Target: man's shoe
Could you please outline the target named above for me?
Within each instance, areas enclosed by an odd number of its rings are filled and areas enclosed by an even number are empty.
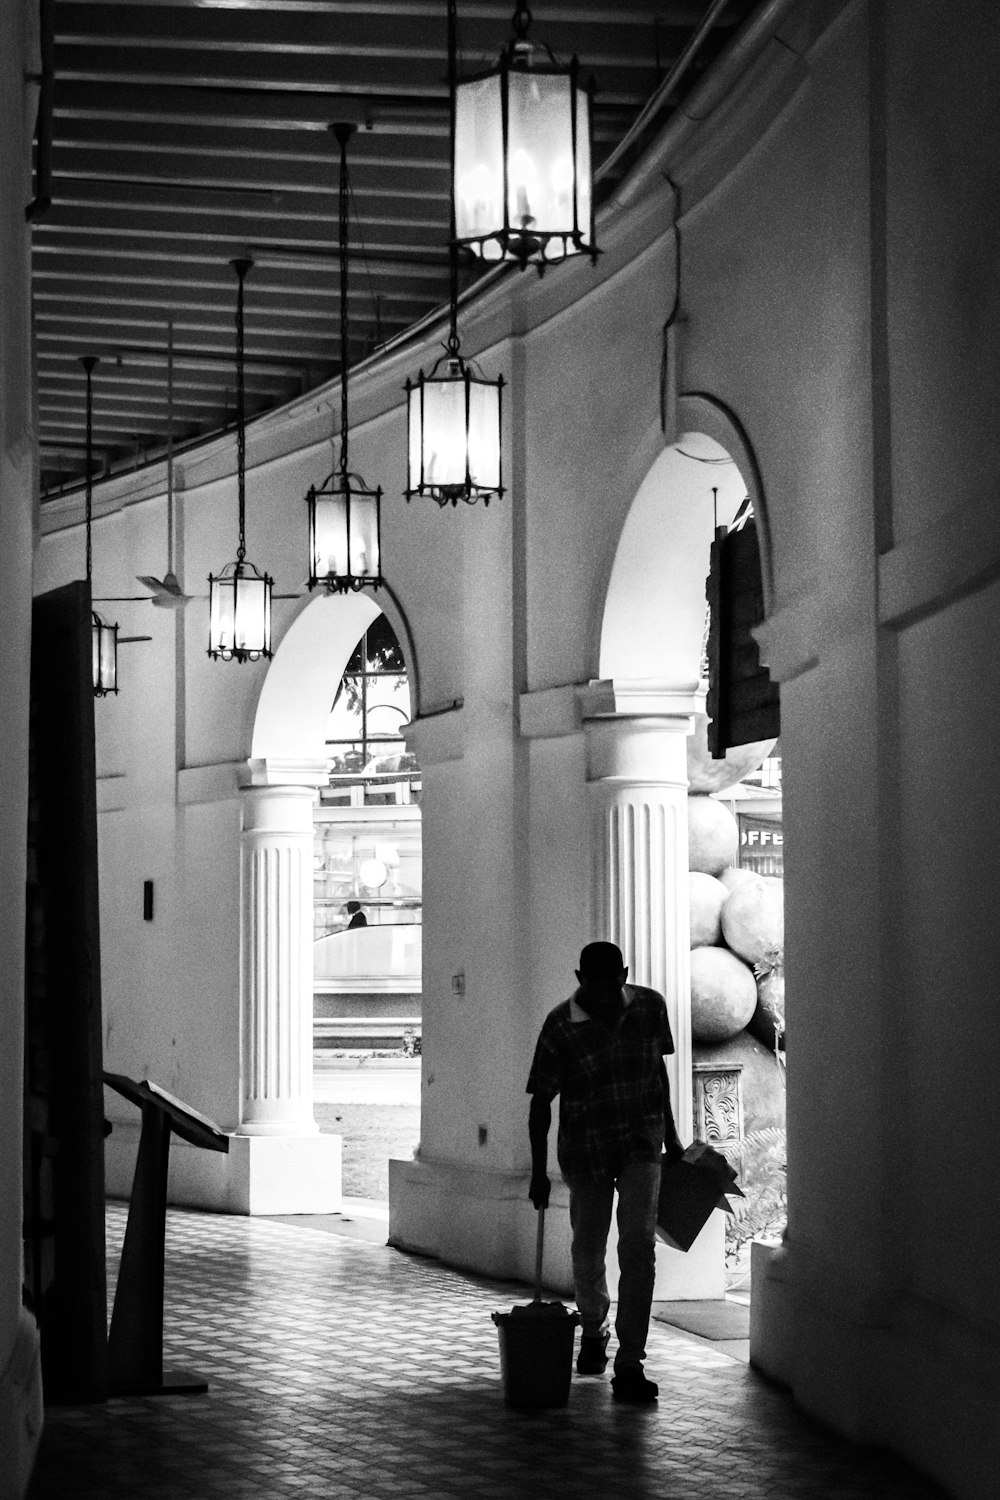
[[[581,1342],[576,1364],[577,1373],[583,1375],[594,1375],[603,1373],[607,1364],[607,1347],[609,1335],[606,1333],[592,1336],[582,1335]]]
[[[641,1366],[627,1366],[618,1370],[612,1380],[613,1395],[615,1399],[636,1404],[650,1404],[658,1399],[658,1385],[645,1377]]]

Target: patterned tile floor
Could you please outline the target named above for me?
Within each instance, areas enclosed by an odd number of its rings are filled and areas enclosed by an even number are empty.
[[[464,1500],[639,1497],[643,1500],[806,1497],[839,1500],[928,1500],[942,1493],[892,1459],[853,1449],[798,1413],[789,1400],[737,1360],[659,1323],[651,1328],[648,1368],[660,1378],[662,1397],[652,1410],[614,1404],[606,1378],[574,1380],[568,1407],[527,1417],[503,1406],[496,1331],[489,1314],[526,1298],[525,1288],[468,1277],[376,1244],[274,1222],[172,1211],[167,1225],[166,1364],[198,1369],[212,1383],[208,1395],[111,1400],[104,1406],[50,1409],[30,1500],[364,1500],[460,1497]],[[124,1229],[124,1209],[114,1204],[107,1213],[111,1285]]]

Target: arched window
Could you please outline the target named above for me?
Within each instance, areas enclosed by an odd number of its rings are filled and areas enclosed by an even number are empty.
[[[330,784],[321,794],[322,804],[366,806],[408,803],[419,800],[420,778],[416,759],[407,750],[402,733],[411,713],[409,682],[401,646],[387,618],[381,614],[368,626],[351,656],[332,705],[326,743],[330,754]]]

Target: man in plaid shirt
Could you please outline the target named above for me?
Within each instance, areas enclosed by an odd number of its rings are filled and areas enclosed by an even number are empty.
[[[616,1187],[618,1192],[619,1295],[615,1326],[618,1342],[612,1385],[615,1398],[644,1404],[657,1399],[658,1387],[643,1371],[654,1280],[655,1228],[663,1147],[671,1160],[684,1153],[674,1125],[663,1057],[674,1050],[664,999],[652,989],[626,984],[628,970],[617,945],[596,941],[582,949],[576,994],[549,1013],[539,1036],[527,1085],[532,1166],[529,1195],[537,1211],[547,1207],[550,1189],[547,1160],[552,1098],[561,1098],[556,1159],[569,1188],[573,1274],[583,1334],[576,1368],[581,1375],[602,1373],[607,1363],[609,1297],[606,1278],[606,1249]]]

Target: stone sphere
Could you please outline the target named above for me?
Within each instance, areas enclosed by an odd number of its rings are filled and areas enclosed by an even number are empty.
[[[752,971],[732,953],[720,947],[704,946],[693,949],[690,956],[691,972],[691,1013],[692,1035],[695,1040],[705,1042],[719,1042],[727,1040],[743,1030],[753,1014],[757,1001],[756,983]]]
[[[715,945],[721,943],[721,914],[723,905],[730,895],[727,886],[713,876],[699,872],[690,872],[689,877],[690,931],[690,943],[692,948],[705,945]]]
[[[722,933],[727,946],[748,964],[760,962],[782,953],[784,940],[783,917],[783,883],[779,878],[762,878],[756,882],[745,882],[732,891],[722,910]]]
[[[711,757],[707,741],[708,717],[704,714],[695,714],[694,729],[687,743],[687,761],[689,789],[692,793],[707,793],[718,792],[736,784],[760,766],[777,742],[773,739],[730,748],[723,759],[716,760]]]
[[[773,1049],[764,1046],[745,1030],[730,1040],[712,1045],[695,1044],[692,1049],[693,1062],[708,1063],[720,1068],[742,1063],[741,1085],[744,1113],[744,1129],[746,1134],[768,1127],[785,1125],[785,1086],[781,1068],[774,1055]]]
[[[718,877],[731,893],[740,886],[750,881],[758,881],[764,878],[754,871],[737,866],[724,869]]]
[[[779,968],[759,979],[757,985],[758,996],[756,1008],[747,1029],[766,1046],[773,1048],[777,1029],[780,1047],[784,1047],[785,1011],[785,977]]]
[[[719,802],[705,795],[694,795],[687,798],[688,814],[689,870],[717,876],[735,859],[739,841],[738,824],[729,809]]]

